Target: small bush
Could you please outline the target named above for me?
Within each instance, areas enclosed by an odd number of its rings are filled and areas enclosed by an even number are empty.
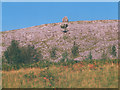
[[[21,52],[18,41],[14,40],[11,42],[11,44],[4,53],[4,55],[7,60],[9,64],[16,64],[20,63],[21,59]]]
[[[34,46],[29,45],[25,47],[24,45],[24,47],[20,47],[19,44],[19,42],[15,40],[12,40],[11,44],[4,53],[5,59],[6,59],[8,64],[13,65],[15,65],[24,64],[22,63],[26,64],[30,64],[34,62],[38,62],[40,60],[38,59],[42,59],[39,57],[43,57],[42,56],[40,52],[38,53],[36,49],[35,50]]]
[[[8,69],[9,65],[5,64],[2,64],[2,70],[4,70],[8,71]]]
[[[107,54],[105,52],[104,50],[101,56],[102,60],[104,60],[108,59]]]
[[[65,31],[68,26],[68,24],[63,24],[65,25],[61,25],[61,28],[65,29]]]
[[[68,24],[63,24],[65,25],[61,25],[61,28],[65,30],[62,32],[66,33],[67,31]]]
[[[75,41],[74,44],[71,50],[72,54],[72,55],[74,58],[78,56],[79,54],[78,45],[75,44]]]
[[[75,61],[72,59],[67,59],[66,62],[65,62],[61,65],[66,66],[70,66],[74,64],[79,62],[80,61]]]
[[[66,51],[62,54],[62,58],[66,59],[68,55],[68,52]]]
[[[67,36],[63,36],[64,41],[65,40],[69,38]]]
[[[116,56],[116,48],[113,44],[112,49],[111,55]]]
[[[34,62],[38,62],[40,58],[41,57],[42,57],[41,53],[37,53],[37,51],[34,47],[34,45],[32,46],[28,45],[27,47],[22,47],[21,50],[21,63],[28,64],[30,64]]]
[[[90,50],[88,57],[88,59],[92,60],[92,55]]]
[[[50,56],[53,60],[56,56],[56,49],[57,51],[56,47],[53,47],[51,51],[50,52]]]

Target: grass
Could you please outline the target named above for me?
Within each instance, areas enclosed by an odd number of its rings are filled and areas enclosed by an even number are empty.
[[[106,41],[112,41],[117,40],[119,39],[115,38],[112,37]]]
[[[17,70],[7,71],[2,71],[2,87],[5,88],[117,88],[118,86],[118,61],[114,60],[92,60],[90,61],[83,61],[69,65],[65,66],[61,65],[52,65],[48,67],[42,69],[38,68],[29,68]]]
[[[63,36],[64,41],[65,40],[69,38],[67,36]]]
[[[3,48],[5,45],[5,43],[2,43]]]

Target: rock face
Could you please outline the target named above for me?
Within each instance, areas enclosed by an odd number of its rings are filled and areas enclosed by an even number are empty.
[[[68,17],[66,15],[62,20],[62,22],[68,22]]]
[[[105,50],[108,55],[106,56],[111,57],[109,49],[111,48],[111,46],[115,45],[117,49],[117,54],[118,52],[118,21],[116,20],[96,20],[94,21],[80,21],[68,22],[68,28],[69,32],[65,34],[62,32],[61,25],[64,24],[63,22],[40,25],[27,28],[20,29],[18,30],[14,30],[2,32],[2,42],[0,42],[3,51],[7,50],[6,49],[10,44],[13,39],[16,40],[18,40],[20,44],[20,46],[24,46],[29,44],[33,45],[31,44],[35,45],[35,49],[36,48],[42,52],[44,58],[49,59],[50,59],[50,55],[49,50],[51,50],[52,47],[56,47],[57,48],[56,55],[57,53],[57,57],[56,61],[60,60],[60,58],[65,51],[65,49],[68,53],[68,57],[71,58],[71,49],[75,41],[76,43],[79,47],[79,55],[80,56],[76,57],[76,60],[85,58],[85,56],[88,56],[90,51],[91,51],[93,59],[101,59],[102,52]],[[64,19],[67,20],[69,19]]]

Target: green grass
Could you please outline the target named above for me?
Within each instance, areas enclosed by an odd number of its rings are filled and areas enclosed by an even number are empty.
[[[50,65],[49,68],[44,68],[40,69],[39,67],[33,68],[29,68],[17,70],[7,71],[2,71],[2,87],[5,88],[42,88],[46,87],[44,88],[117,88],[118,86],[118,60],[90,60],[88,61],[82,61],[77,63],[71,64],[66,65],[68,66],[63,66],[62,64],[58,64]]]
[[[63,36],[64,41],[65,40],[68,39],[68,36]]]

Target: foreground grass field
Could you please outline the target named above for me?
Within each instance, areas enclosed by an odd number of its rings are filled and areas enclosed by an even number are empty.
[[[59,65],[61,66],[52,65],[52,66],[41,69],[39,68],[30,68],[17,70],[7,71],[2,71],[2,88],[118,88],[118,60],[114,60],[108,61],[109,60],[103,61],[99,61],[93,60],[95,61],[91,63],[89,62],[83,61],[76,63],[72,65],[65,66]]]

